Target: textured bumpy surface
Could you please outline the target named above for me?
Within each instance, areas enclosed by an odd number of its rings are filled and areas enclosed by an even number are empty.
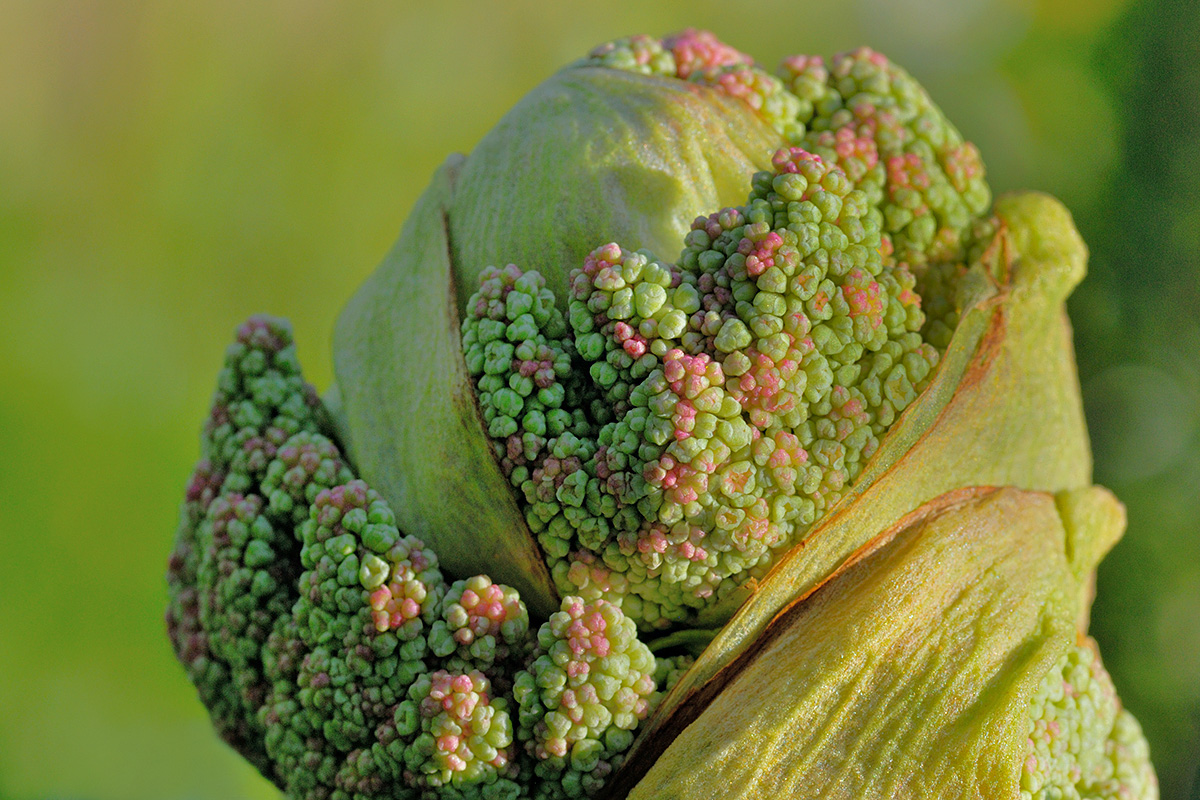
[[[634,36],[595,48],[589,63],[709,85],[746,103],[795,145],[838,165],[882,214],[883,232],[898,260],[912,264],[952,260],[960,254],[973,219],[985,213],[991,201],[978,148],[963,139],[917,82],[883,55],[866,48],[836,55],[827,62],[822,56],[798,55],[785,58],[773,75],[755,65],[751,58],[719,42],[710,32],[689,30],[659,41],[645,36]]]
[[[520,705],[521,733],[532,742],[538,759],[537,774],[562,786],[565,797],[594,794],[621,761],[620,756],[630,747],[638,721],[646,715],[654,688],[655,659],[636,637],[636,626],[614,606],[602,600],[587,604],[578,597],[568,597],[538,634],[538,645],[544,653],[533,661],[528,671],[519,674],[514,694]]]
[[[539,275],[514,265],[486,270],[463,323],[464,353],[502,469],[519,494],[561,593],[615,601],[644,628],[659,628],[695,618],[745,581],[762,576],[782,549],[799,540],[843,495],[890,426],[927,383],[956,321],[955,278],[967,269],[969,244],[991,231],[981,160],[910,77],[878,54],[865,49],[832,58],[792,56],[773,77],[708,34],[690,31],[660,41],[637,36],[600,47],[584,62],[703,83],[749,104],[795,144],[774,154],[772,170],[755,174],[746,203],[696,219],[675,264],[613,243],[597,247],[570,277],[570,298],[555,298]]]
[[[241,325],[226,355],[169,563],[168,635],[220,735],[293,799],[462,798],[561,800],[612,791],[675,784],[710,798],[714,775],[745,773],[728,785],[749,792],[787,780],[812,788],[814,774],[838,775],[821,789],[925,798],[985,779],[1025,798],[1154,798],[1154,775],[1137,722],[1123,710],[1091,644],[1075,646],[1046,675],[1030,702],[1024,762],[994,758],[995,743],[965,752],[959,734],[984,718],[961,710],[971,688],[1009,724],[1006,746],[1016,753],[1031,689],[1071,638],[1058,613],[1104,549],[1086,536],[1095,521],[1106,549],[1120,533],[1119,503],[1082,490],[1057,499],[1034,491],[996,518],[996,542],[962,564],[971,530],[946,524],[947,548],[925,562],[899,549],[894,586],[861,539],[807,585],[836,584],[845,595],[807,593],[789,581],[786,554],[810,554],[823,540],[805,536],[903,443],[888,432],[931,410],[917,396],[947,392],[973,351],[952,343],[956,327],[983,335],[975,299],[1034,290],[1004,282],[1009,234],[993,215],[980,159],[908,74],[867,48],[833,57],[791,56],[772,75],[708,33],[689,30],[662,40],[640,35],[606,44],[555,77],[588,76],[636,95],[639,87],[734,111],[774,143],[749,160],[738,153],[732,175],[765,165],[742,187],[744,202],[695,217],[673,261],[595,236],[560,274],[480,262],[465,269],[481,282],[465,304],[458,362],[456,276],[449,263],[448,168],[413,225],[437,234],[401,257],[402,289],[380,301],[405,311],[415,291],[423,308],[401,322],[364,303],[371,346],[351,350],[364,371],[331,393],[330,409],[344,413],[354,388],[398,383],[449,408],[430,435],[471,444],[431,452],[419,435],[379,447],[399,460],[364,458],[363,437],[417,426],[442,408],[375,403],[400,416],[339,416],[337,443],[327,411],[302,376],[287,322],[258,316]],[[1022,671],[1017,656],[987,654],[1012,644],[1002,625],[980,623],[999,606],[1013,631],[1024,594],[1036,641],[1055,644],[1014,703],[1000,687]],[[758,635],[744,612],[713,639],[712,627],[782,591],[764,619],[793,625],[712,657],[728,631]],[[863,734],[873,753],[900,747],[917,770],[864,768],[843,738]],[[448,480],[487,483],[454,526],[427,508],[454,503]],[[944,696],[957,718],[915,712],[920,698]],[[883,677],[841,689],[835,664]],[[1051,236],[1024,266],[1067,257]],[[1046,513],[1015,535],[1015,521],[1031,503]],[[481,559],[524,593],[474,572]],[[985,347],[1012,346],[1002,330],[989,327]],[[957,483],[921,496],[955,502]],[[664,633],[657,658],[638,632]],[[668,129],[639,98],[638,119]],[[389,359],[376,357],[380,340],[402,343]],[[425,340],[427,304],[442,328]],[[491,520],[479,496],[505,507]],[[905,632],[920,622],[932,646]],[[490,547],[508,535],[521,546]]]
[[[1115,689],[1096,652],[1094,642],[1088,640],[1085,644],[1073,647],[1046,676],[1031,702],[1026,754],[1021,781],[1021,798],[1076,800],[1083,798],[1143,798],[1151,795],[1156,780],[1150,762],[1147,744],[1136,718],[1121,708]]]
[[[224,738],[292,797],[322,800],[435,797],[578,797],[600,785],[633,740],[633,732],[677,672],[666,660],[655,683],[656,661],[620,609],[606,602],[569,601],[550,621],[534,629],[518,593],[481,575],[447,584],[433,550],[397,529],[392,509],[343,462],[337,445],[325,435],[325,412],[300,373],[288,324],[281,320],[257,316],[242,326],[228,351],[202,441],[203,456],[189,484],[169,570],[168,628],[175,650]]]
[[[208,708],[222,737],[262,770],[270,768],[258,716],[273,683],[262,652],[278,620],[290,613],[300,575],[299,546],[292,535],[293,497],[306,495],[308,486],[350,477],[336,457],[322,458],[332,444],[318,433],[323,426],[317,394],[303,379],[286,322],[256,317],[238,328],[235,343],[229,347],[202,437],[202,456],[189,483],[168,575],[170,602],[167,613],[168,630],[177,654]]]

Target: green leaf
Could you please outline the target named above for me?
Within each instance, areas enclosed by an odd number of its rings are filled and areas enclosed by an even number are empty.
[[[401,531],[420,537],[437,553],[444,569],[459,577],[483,572],[517,589],[530,610],[545,617],[559,606],[540,552],[496,463],[479,420],[474,391],[461,351],[458,310],[446,231],[446,212],[462,157],[448,159],[416,205],[390,255],[357,292],[339,318],[334,335],[334,363],[337,382],[328,403],[341,439],[360,475],[392,505]]]
[[[1074,576],[1079,586],[1079,612],[1077,626],[1081,633],[1088,630],[1091,606],[1095,593],[1095,570],[1099,563],[1123,535],[1126,523],[1125,508],[1110,491],[1101,487],[1093,486],[1057,493],[1056,501],[1067,534],[1066,551]]]
[[[567,276],[597,247],[614,240],[630,250],[645,248],[664,255],[678,254],[694,217],[745,202],[752,173],[770,167],[771,155],[786,142],[744,103],[706,86],[604,68],[574,66],[559,71],[524,98],[481,140],[467,161],[458,180],[450,214],[451,243],[456,274],[463,289],[474,287],[483,268],[514,263],[523,270],[540,270],[563,308],[568,298]],[[458,300],[462,309],[469,291]]]

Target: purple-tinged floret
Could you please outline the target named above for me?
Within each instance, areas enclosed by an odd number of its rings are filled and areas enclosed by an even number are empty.
[[[518,774],[508,700],[492,695],[490,683],[483,673],[477,670],[464,673],[437,670],[420,677],[409,690],[407,701],[397,709],[397,716],[405,716],[407,725],[417,722],[415,736],[405,750],[404,783],[413,788],[458,790],[468,797],[517,796],[522,790],[513,780]]]
[[[267,500],[272,515],[282,519],[289,515],[292,523],[298,526],[308,515],[308,508],[320,491],[353,480],[353,474],[343,462],[340,452],[332,440],[318,433],[301,432],[288,439],[276,452],[275,458],[268,464],[261,485],[263,497]]]
[[[662,41],[662,46],[671,52],[675,62],[675,76],[687,80],[693,73],[739,65],[753,65],[753,58],[720,41],[712,32],[689,28],[666,37]]]

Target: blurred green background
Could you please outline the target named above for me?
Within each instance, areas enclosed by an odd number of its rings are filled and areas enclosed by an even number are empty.
[[[1048,189],[1068,202],[1093,250],[1092,275],[1072,300],[1081,375],[1096,449],[1096,474],[1130,506],[1130,532],[1102,567],[1093,628],[1123,697],[1145,725],[1167,799],[1200,798],[1200,121],[1200,5],[1191,0],[890,0],[714,2],[343,4],[305,0],[252,3],[27,2],[3,0],[0,23],[0,798],[268,798],[277,793],[216,739],[163,634],[164,564],[221,353],[236,323],[256,311],[291,317],[309,378],[322,389],[330,379],[329,332],[339,307],[385,252],[435,167],[449,151],[467,151],[516,100],[548,73],[602,41],[633,32],[664,33],[690,25],[707,27],[768,65],[793,52],[830,53],[868,42],[914,72],[984,154],[995,189]]]

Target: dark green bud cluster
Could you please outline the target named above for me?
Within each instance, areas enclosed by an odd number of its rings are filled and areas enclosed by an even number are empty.
[[[651,707],[656,706],[675,686],[687,671],[695,663],[696,657],[686,653],[670,656],[656,655],[656,667],[654,675],[654,680],[660,691],[651,700]]]
[[[607,772],[595,765],[581,784],[579,768],[538,769],[550,756],[539,750],[537,710],[521,712],[530,729],[517,733],[515,686],[533,683],[558,636],[552,622],[532,631],[527,611],[516,591],[480,575],[448,584],[435,553],[417,539],[400,533],[391,507],[346,465],[336,444],[325,435],[324,412],[301,376],[286,322],[263,317],[244,324],[227,358],[203,440],[203,454],[187,490],[176,547],[170,561],[168,627],[175,649],[224,737],[291,797],[318,800],[455,797],[467,798],[578,797],[583,785],[594,790]],[[654,658],[633,636],[635,625],[613,606],[604,616],[617,650],[639,657],[606,661],[602,670],[645,694],[656,690]],[[611,765],[628,746],[647,705],[637,700],[607,721],[592,718],[590,735],[608,742],[603,763]],[[536,314],[518,293],[536,296],[541,288],[527,280],[504,285],[505,314],[545,326],[557,312],[546,302]]]
[[[225,353],[225,364],[219,375],[211,412],[202,435],[203,455],[224,472],[223,490],[249,492],[257,486],[277,452],[294,434],[319,432],[325,424],[315,390],[303,380],[287,321],[266,317],[254,317],[242,325],[235,341]]]
[[[584,436],[588,430],[584,413],[577,408],[583,401],[580,381],[571,379],[572,348],[563,339],[568,327],[542,277],[535,273],[523,274],[513,266],[502,270],[491,268],[482,272],[480,290],[473,295],[468,313],[477,323],[464,329],[463,346],[468,368],[477,378],[478,401],[489,434],[496,443],[497,456],[506,473],[542,457],[548,440],[570,432]]]
[[[278,462],[279,452],[331,443],[319,433],[326,427],[315,389],[303,381],[288,322],[264,316],[251,318],[238,329],[235,342],[228,348],[201,441],[202,456],[189,483],[168,571],[169,603],[166,622],[174,649],[207,706],[214,709],[214,720],[222,737],[261,770],[268,764],[257,714],[269,687],[260,652],[279,616],[290,609],[299,572],[291,512],[273,506],[261,487],[268,473],[284,474],[292,465]],[[290,491],[305,494],[309,484],[343,477],[344,466],[335,457],[322,469],[293,476]]]
[[[283,519],[290,513],[292,523],[299,524],[307,517],[308,508],[322,489],[353,480],[353,474],[342,461],[340,451],[331,440],[320,434],[301,433],[292,437],[277,451],[275,459],[270,463],[261,483],[261,491],[273,515]]]

